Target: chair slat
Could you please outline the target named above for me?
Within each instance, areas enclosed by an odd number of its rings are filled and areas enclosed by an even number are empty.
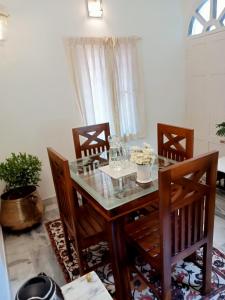
[[[186,222],[185,213],[186,209],[184,206],[181,210],[180,208],[180,221],[181,223],[180,228],[181,226],[180,235],[180,251],[183,251],[185,249],[186,243],[185,244],[186,238],[186,227],[185,220]]]
[[[200,203],[200,211],[203,211],[203,214],[200,214],[200,220],[199,224],[200,222],[199,226],[200,228],[199,233],[199,237],[197,238],[202,239],[203,239],[204,235],[204,215],[205,211],[204,204],[204,198],[203,198]]]

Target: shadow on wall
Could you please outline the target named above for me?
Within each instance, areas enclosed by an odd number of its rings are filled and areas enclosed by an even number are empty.
[[[5,187],[5,183],[2,181],[0,181],[0,196],[2,194]]]

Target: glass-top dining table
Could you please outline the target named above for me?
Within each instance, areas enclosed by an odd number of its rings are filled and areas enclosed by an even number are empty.
[[[79,192],[92,207],[105,221],[112,264],[112,269],[115,283],[116,293],[116,300],[122,300],[131,299],[130,285],[129,280],[129,272],[127,262],[126,248],[124,235],[125,217],[131,213],[139,210],[149,205],[158,198],[158,170],[175,163],[174,161],[158,156],[151,168],[151,176],[152,180],[148,183],[141,184],[136,181],[136,172],[125,176],[119,175],[123,170],[118,171],[117,180],[102,171],[102,167],[108,165],[108,152],[103,153],[94,155],[80,159],[70,163],[70,171],[72,183],[75,190]]]

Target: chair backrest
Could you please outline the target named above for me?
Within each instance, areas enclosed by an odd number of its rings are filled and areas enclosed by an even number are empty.
[[[162,260],[169,265],[173,262],[188,256],[196,250],[203,244],[208,243],[212,244],[214,219],[216,183],[218,152],[212,152],[187,160],[166,168],[159,170],[159,187],[160,209],[160,245]]]
[[[53,149],[51,148],[47,148],[50,163],[53,179],[59,209],[61,220],[69,227],[70,231],[76,232],[76,209],[73,192],[70,177],[70,172],[69,168],[68,161]]]
[[[158,146],[158,154],[165,157],[170,158],[177,161],[182,161],[193,157],[194,134],[194,130],[190,129],[163,124],[159,123],[158,125],[157,123]]]
[[[77,128],[73,128],[72,131],[76,156],[78,158],[79,158],[102,152],[105,150],[109,150],[109,146],[108,137],[110,136],[110,132],[109,123],[101,123],[103,124],[99,124],[81,127]]]

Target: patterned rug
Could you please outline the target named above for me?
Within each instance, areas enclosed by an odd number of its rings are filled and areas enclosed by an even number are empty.
[[[183,300],[202,299],[208,300],[209,299],[217,300],[225,299],[225,254],[214,248],[213,253],[212,291],[209,297],[202,297],[199,292],[202,281],[202,276],[200,268],[190,262],[186,262],[182,261],[173,267],[172,280],[172,291],[173,299]],[[55,253],[59,263],[62,268],[66,281],[69,282],[75,279],[79,276],[79,270],[76,258],[76,254],[72,245],[74,262],[69,261],[66,250],[61,221],[58,219],[45,224]],[[153,293],[138,276],[134,274],[133,279],[131,284],[132,288],[132,295],[134,300],[153,300],[158,299]],[[86,258],[90,266],[91,266],[100,261],[107,251],[107,244],[104,242],[90,248],[85,252]],[[111,267],[108,264],[97,269],[96,272],[112,296],[113,298],[115,295],[115,290]],[[151,266],[137,259],[137,266],[144,276],[158,287],[159,282],[157,277],[152,276]],[[199,252],[199,263],[201,263],[201,252]]]

